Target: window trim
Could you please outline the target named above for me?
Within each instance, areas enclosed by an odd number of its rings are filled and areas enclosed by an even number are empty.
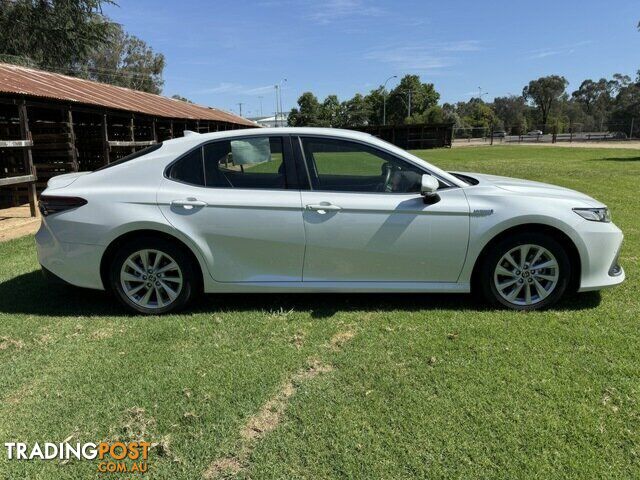
[[[257,134],[218,138],[201,142],[192,148],[182,153],[165,167],[163,174],[164,178],[170,181],[193,187],[214,190],[224,190],[222,191],[235,190],[266,191],[275,191],[300,190],[299,185],[293,151],[291,144],[291,136],[286,134],[268,134]],[[261,137],[274,138],[280,138],[282,141],[282,148],[283,160],[285,164],[285,178],[287,186],[284,188],[246,188],[224,187],[214,187],[206,185],[206,171],[204,161],[204,147],[210,144],[220,142],[230,142],[236,140],[242,140]],[[205,185],[194,184],[170,177],[169,173],[174,164],[180,161],[197,149],[200,149],[204,180]]]
[[[439,180],[444,186],[437,190],[446,190],[456,188],[462,188],[457,185],[455,185],[424,167],[394,153],[375,145],[356,139],[328,135],[316,134],[305,134],[303,135],[295,135],[299,141],[300,157],[296,156],[296,162],[302,162],[307,174],[309,185],[305,190],[320,192],[358,194],[398,195],[413,195],[415,192],[368,192],[356,191],[334,190],[322,190],[314,189],[311,180],[307,161],[303,146],[303,140],[306,138],[316,138],[343,141],[359,144],[389,156],[401,162],[404,162],[415,167]]]

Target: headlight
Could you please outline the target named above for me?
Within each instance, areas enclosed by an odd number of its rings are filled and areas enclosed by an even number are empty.
[[[611,222],[611,216],[608,208],[575,208],[572,210],[585,219],[591,221],[602,222],[607,223]]]

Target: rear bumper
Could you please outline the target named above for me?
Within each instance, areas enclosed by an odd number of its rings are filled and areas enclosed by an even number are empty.
[[[51,284],[64,285],[71,285],[70,283],[62,279],[46,268],[44,266],[40,265],[41,269],[41,272],[44,278],[47,282]]]
[[[52,233],[44,220],[35,236],[38,260],[46,276],[53,276],[60,281],[76,286],[86,288],[104,290],[100,273],[100,263],[106,247],[97,245],[91,245],[76,243],[60,242]]]

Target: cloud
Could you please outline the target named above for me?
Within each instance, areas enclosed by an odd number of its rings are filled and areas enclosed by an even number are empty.
[[[317,23],[322,24],[328,24],[334,21],[347,18],[348,19],[367,17],[380,17],[386,14],[385,10],[376,6],[368,5],[363,0],[329,0],[324,2],[312,2],[310,11],[306,16]]]
[[[224,93],[246,95],[260,95],[268,93],[274,90],[274,85],[269,85],[253,87],[248,87],[238,83],[222,82],[216,86],[199,90],[191,93],[198,94],[217,94]]]
[[[398,70],[403,71],[409,70],[416,71],[431,71],[444,69],[453,65],[457,62],[454,54],[458,53],[478,51],[482,49],[479,42],[475,40],[467,40],[463,41],[425,43],[421,45],[397,46],[384,47],[372,50],[368,52],[364,55],[365,59],[372,60],[389,64]]]
[[[556,46],[543,49],[534,50],[529,53],[528,59],[541,59],[552,56],[563,55],[569,55],[574,53],[578,48],[593,43],[590,41],[582,41],[573,44],[560,46]]]
[[[444,51],[453,52],[470,52],[477,51],[481,50],[480,42],[476,40],[462,40],[464,41],[443,42],[435,44],[435,48],[439,48]]]
[[[248,95],[261,95],[267,93],[273,92],[274,90],[274,85],[266,85],[264,86],[254,87],[246,89],[244,89],[241,93]]]
[[[231,93],[235,92],[243,86],[239,84],[227,82],[220,82],[217,86],[203,89],[193,93]]]

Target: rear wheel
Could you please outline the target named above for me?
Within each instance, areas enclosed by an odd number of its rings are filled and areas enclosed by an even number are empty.
[[[485,298],[494,305],[507,307],[516,310],[536,310],[546,308],[556,303],[562,296],[568,287],[571,277],[571,264],[567,253],[560,243],[548,235],[536,233],[520,233],[504,239],[488,252],[483,261],[480,274],[480,287]]]
[[[110,282],[113,290],[120,301],[127,307],[135,312],[147,314],[162,314],[181,308],[190,300],[194,293],[196,280],[193,267],[189,258],[180,247],[167,240],[149,237],[136,239],[126,244],[115,254],[110,271]]]

